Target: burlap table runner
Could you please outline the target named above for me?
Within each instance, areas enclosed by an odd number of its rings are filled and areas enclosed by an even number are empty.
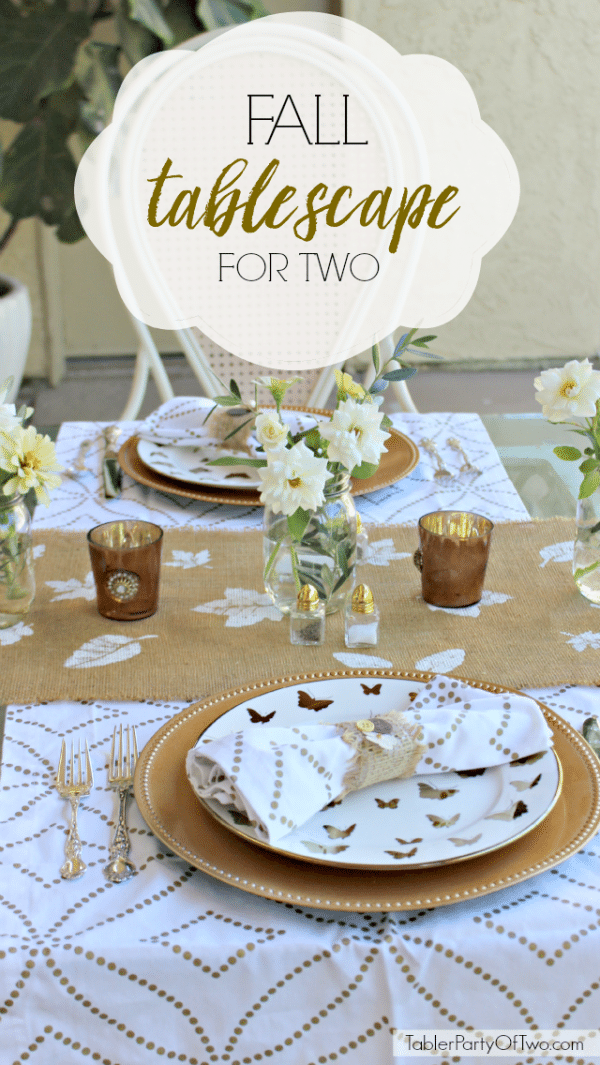
[[[571,574],[572,521],[555,520],[499,526],[494,531],[484,597],[478,606],[455,611],[429,608],[420,598],[420,577],[411,560],[417,541],[417,530],[399,527],[370,530],[371,563],[360,568],[360,579],[371,586],[381,610],[380,639],[377,649],[354,651],[345,649],[342,614],[328,617],[326,642],[322,648],[291,647],[288,622],[271,604],[262,586],[262,541],[258,532],[165,531],[159,612],[153,618],[129,623],[110,622],[97,614],[85,534],[49,532],[37,535],[36,566],[37,597],[24,623],[0,632],[0,699],[1,703],[67,699],[195,700],[216,691],[272,677],[360,665],[441,671],[515,687],[540,687],[565,683],[600,684],[600,614],[576,591]]]

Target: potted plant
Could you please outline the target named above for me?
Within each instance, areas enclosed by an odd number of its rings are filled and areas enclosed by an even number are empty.
[[[0,117],[19,126],[3,157],[0,145],[0,205],[10,218],[0,238],[0,255],[9,242],[22,219],[36,217],[54,228],[58,240],[72,244],[85,236],[74,204],[74,182],[77,164],[86,148],[109,122],[124,72],[147,55],[180,44],[203,31],[218,29],[269,14],[258,0],[81,0],[0,0]],[[0,274],[0,366],[3,375],[9,372],[14,377],[13,394],[18,390],[27,354],[31,330],[31,312],[27,290],[16,279]],[[112,21],[112,44],[98,40],[100,23]]]

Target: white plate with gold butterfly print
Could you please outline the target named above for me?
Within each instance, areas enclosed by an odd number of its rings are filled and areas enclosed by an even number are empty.
[[[458,862],[503,847],[528,832],[548,814],[560,794],[561,769],[553,749],[517,764],[507,764],[463,774],[455,772],[416,776],[406,780],[390,780],[353,793],[325,809],[273,845],[257,840],[252,827],[240,813],[213,800],[198,800],[227,828],[260,846],[305,861],[363,869],[420,868]],[[213,721],[201,734],[196,745],[249,727],[260,728],[266,723],[288,726],[324,721],[337,722],[367,718],[394,709],[405,710],[423,683],[394,677],[353,677],[316,680],[287,686],[245,699]]]

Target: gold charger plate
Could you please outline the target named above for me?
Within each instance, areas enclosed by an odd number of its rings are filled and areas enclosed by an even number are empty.
[[[174,479],[152,470],[140,459],[137,450],[137,436],[132,436],[122,446],[117,457],[122,469],[137,482],[156,490],[203,501],[249,506],[261,506],[260,495],[256,489],[230,489],[219,487],[199,486]],[[351,479],[351,493],[356,496],[367,494],[392,484],[408,475],[419,462],[419,450],[410,438],[397,430],[391,429],[377,472],[369,479]],[[327,414],[332,413],[321,408],[295,407],[293,409],[304,413]]]
[[[142,751],[135,774],[134,791],[142,815],[155,835],[176,854],[216,879],[261,896],[288,903],[338,911],[398,911],[450,904],[490,893],[527,879],[571,857],[595,834],[600,824],[600,763],[578,732],[551,710],[540,704],[554,735],[555,750],[563,770],[565,786],[547,817],[526,835],[500,849],[456,864],[417,869],[366,871],[297,861],[258,847],[231,833],[203,808],[192,791],[185,772],[185,757],[206,725],[249,696],[293,684],[337,677],[394,677],[427,682],[435,674],[412,671],[365,669],[322,672],[293,676],[221,693],[181,712],[159,730]],[[499,693],[513,689],[460,678],[484,690]]]

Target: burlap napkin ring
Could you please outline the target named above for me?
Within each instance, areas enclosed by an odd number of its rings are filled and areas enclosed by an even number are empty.
[[[357,752],[343,778],[343,791],[336,798],[341,798],[350,793],[384,780],[406,778],[414,774],[417,765],[426,747],[419,743],[421,730],[419,724],[409,724],[401,712],[393,710],[379,716],[354,722],[345,722],[337,725],[342,739]]]

